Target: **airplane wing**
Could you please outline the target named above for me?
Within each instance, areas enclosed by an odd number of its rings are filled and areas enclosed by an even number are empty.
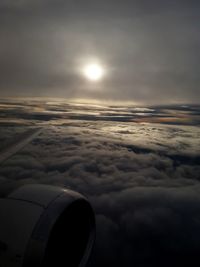
[[[37,136],[41,133],[42,129],[43,128],[32,128],[19,135],[18,135],[6,146],[7,147],[0,150],[0,164],[2,164],[2,163],[20,150],[26,145],[30,142]]]

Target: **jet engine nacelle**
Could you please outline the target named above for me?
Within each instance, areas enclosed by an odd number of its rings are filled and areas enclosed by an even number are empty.
[[[73,191],[58,187],[42,185],[24,185],[0,198],[0,267],[47,267],[51,266],[82,267],[86,265],[88,259],[94,242],[95,230],[95,223],[93,211],[88,201],[81,195]]]

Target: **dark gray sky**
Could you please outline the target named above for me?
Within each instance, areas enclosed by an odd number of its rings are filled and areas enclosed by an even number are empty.
[[[36,96],[86,98],[117,100],[124,100],[154,104],[178,102],[191,103],[198,103],[200,98],[200,71],[199,67],[200,57],[199,49],[200,45],[200,1],[169,0],[167,1],[145,0],[136,1],[130,0],[119,1],[113,0],[19,0],[0,0],[0,96]],[[80,72],[81,67],[94,60],[102,64],[105,68],[105,76],[103,80],[97,83],[87,82]]]

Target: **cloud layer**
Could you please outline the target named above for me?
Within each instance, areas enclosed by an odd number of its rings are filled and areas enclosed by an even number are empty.
[[[0,181],[5,184],[12,180],[22,183],[40,183],[64,186],[80,192],[87,196],[93,205],[96,214],[97,228],[97,236],[96,245],[89,266],[141,267],[154,266],[199,266],[200,228],[200,149],[199,145],[200,137],[200,131],[197,121],[199,115],[196,115],[195,125],[179,125],[179,114],[190,114],[193,119],[192,111],[197,112],[197,107],[156,107],[141,108],[129,107],[114,107],[51,103],[43,102],[29,102],[7,103],[3,102],[4,120],[2,118],[2,125],[1,140],[10,139],[24,131],[31,126],[43,126],[42,133],[22,150],[0,166]],[[166,113],[177,114],[177,123],[152,123],[151,119],[156,115],[161,122]],[[130,119],[136,116],[141,119],[139,124]],[[148,124],[146,118],[147,113],[151,113]],[[4,122],[10,118],[10,125]],[[120,121],[114,117],[122,116]],[[105,113],[109,118],[105,119]]]

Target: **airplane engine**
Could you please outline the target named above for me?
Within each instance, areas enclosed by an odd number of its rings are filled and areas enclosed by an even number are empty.
[[[93,211],[87,199],[78,193],[64,188],[42,185],[25,185],[6,193],[0,194],[0,267],[45,267],[49,266],[84,267],[87,262],[92,249],[95,237],[95,221]]]

